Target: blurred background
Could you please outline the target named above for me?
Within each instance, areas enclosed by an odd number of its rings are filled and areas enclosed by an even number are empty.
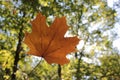
[[[0,80],[120,80],[120,25],[120,0],[0,0]],[[45,15],[47,19],[46,23],[49,25],[54,21],[55,17],[67,16],[66,17],[68,26],[69,25],[70,26],[68,31],[67,32],[66,36],[77,36],[81,39],[77,47],[78,52],[67,55],[67,58],[69,58],[71,63],[61,66],[57,64],[49,64],[43,59],[42,58],[31,55],[25,54],[28,52],[28,48],[26,44],[23,43],[24,39],[24,33],[27,32],[31,32],[31,27],[30,21],[33,20],[38,12],[40,12],[44,15]]]

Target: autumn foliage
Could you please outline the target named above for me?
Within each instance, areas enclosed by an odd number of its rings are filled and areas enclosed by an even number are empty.
[[[65,17],[57,18],[56,17],[54,21],[50,26],[50,27],[47,26],[46,21],[46,17],[44,16],[40,13],[39,12],[37,16],[32,22],[31,20],[32,28],[32,33],[27,33],[25,34],[25,38],[24,42],[27,44],[30,49],[31,50],[27,53],[30,54],[37,56],[42,57],[50,64],[53,63],[57,63],[62,65],[63,64],[68,63],[69,61],[66,57],[66,55],[70,53],[71,52],[72,52],[76,51],[75,46],[78,44],[79,40],[77,37],[64,37],[65,34],[69,27],[67,26]]]

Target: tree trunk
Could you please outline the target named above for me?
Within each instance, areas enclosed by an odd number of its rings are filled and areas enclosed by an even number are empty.
[[[16,72],[18,68],[17,69],[19,59],[19,55],[22,49],[21,44],[23,38],[22,37],[22,33],[23,27],[21,27],[20,30],[18,37],[18,42],[17,49],[16,49],[14,62],[13,68],[13,72],[11,76],[11,80],[17,80],[16,77]]]
[[[58,64],[58,78],[59,76],[58,80],[61,80],[61,65]]]

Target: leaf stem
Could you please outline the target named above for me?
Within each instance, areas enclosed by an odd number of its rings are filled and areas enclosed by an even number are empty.
[[[41,62],[42,60],[42,58],[41,58],[38,64],[29,72],[28,77],[34,70],[35,72],[35,68],[37,68]]]

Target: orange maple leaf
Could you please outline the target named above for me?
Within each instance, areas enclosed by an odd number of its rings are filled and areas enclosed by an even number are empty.
[[[27,53],[30,54],[37,56],[43,57],[49,64],[53,63],[57,63],[62,65],[63,64],[68,63],[69,61],[66,57],[66,55],[70,53],[71,52],[76,51],[75,46],[78,44],[79,40],[77,37],[64,37],[65,34],[68,28],[68,26],[67,26],[65,17],[57,18],[56,17],[53,23],[52,23],[50,27],[48,27],[46,23],[46,19],[45,16],[44,16],[40,13],[38,13],[37,17],[31,22],[32,24],[32,33],[28,34],[29,33],[26,33],[24,42],[27,44],[30,49],[31,50]]]

